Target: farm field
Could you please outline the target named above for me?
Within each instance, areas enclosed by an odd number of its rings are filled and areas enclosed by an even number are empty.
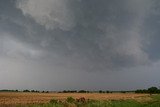
[[[147,94],[143,94],[125,93],[126,94],[122,93],[102,93],[104,94],[100,93],[33,93],[15,92],[1,92],[0,95],[0,107],[9,107],[19,105],[24,105],[37,104],[41,104],[50,103],[48,102],[52,99],[61,100],[59,101],[64,101],[69,97],[74,97],[72,98],[76,99],[84,97],[86,99],[94,100],[99,101],[110,101],[114,100],[118,101],[123,100],[134,100],[138,102],[145,102],[150,101],[153,99]],[[45,107],[47,107],[46,105]]]

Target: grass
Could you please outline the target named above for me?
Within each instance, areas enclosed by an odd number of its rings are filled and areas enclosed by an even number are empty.
[[[67,100],[63,102],[59,102],[54,100],[54,99],[49,103],[45,104],[35,105],[25,106],[28,107],[160,107],[160,95],[153,95],[150,97],[154,100],[147,102],[138,102],[134,100],[114,100],[106,101],[90,100],[86,100],[85,102],[74,100],[73,100],[74,99],[70,97],[67,99],[71,99],[72,101],[68,100],[70,101]]]
[[[121,100],[123,101],[112,101],[111,105],[109,106],[112,107],[141,107],[142,104],[132,100],[125,100],[127,101]]]
[[[160,94],[158,95],[152,95],[151,98],[153,98],[155,100],[159,100],[160,102]]]

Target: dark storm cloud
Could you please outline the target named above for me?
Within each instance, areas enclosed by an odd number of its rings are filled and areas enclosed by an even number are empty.
[[[4,62],[1,70],[5,74],[11,72],[15,72],[18,74],[19,78],[24,77],[26,83],[34,78],[33,87],[36,83],[40,85],[35,88],[42,86],[38,81],[40,81],[40,77],[47,76],[48,80],[42,79],[43,83],[47,84],[47,88],[56,89],[49,84],[60,79],[56,77],[61,77],[61,83],[59,82],[54,82],[54,84],[60,84],[65,86],[55,85],[61,88],[66,87],[69,82],[72,89],[77,82],[71,82],[73,78],[77,81],[85,82],[89,76],[88,72],[91,73],[93,78],[87,82],[84,87],[87,87],[87,84],[93,82],[98,74],[98,79],[102,77],[104,78],[103,73],[112,77],[115,73],[119,79],[124,77],[123,76],[119,76],[117,71],[137,72],[147,65],[153,65],[159,61],[160,56],[158,55],[159,31],[158,29],[159,25],[159,6],[160,4],[158,0],[120,0],[122,1],[114,0],[15,0],[17,1],[9,0],[2,0],[0,4],[0,53],[1,63]],[[79,75],[84,76],[84,81],[79,78],[75,79]],[[93,86],[98,82],[107,81],[105,80],[97,80]],[[9,68],[5,68],[8,63],[11,67]],[[110,78],[108,81],[116,82],[115,81]],[[22,67],[16,67],[18,63]],[[79,87],[84,86],[79,83]],[[94,87],[102,87],[97,85]],[[110,88],[114,88],[114,86],[110,86]],[[93,73],[100,73],[95,75]],[[62,82],[62,81],[66,81],[68,83]],[[129,76],[131,74],[125,74]]]
[[[86,71],[104,71],[120,68],[141,65],[148,63],[150,61],[147,53],[143,51],[144,45],[146,40],[142,40],[144,39],[142,29],[143,31],[143,23],[145,19],[150,13],[150,9],[153,3],[150,1],[125,1],[124,0],[120,2],[114,1],[109,1],[103,0],[98,1],[96,0],[80,1],[76,1],[68,0],[70,1],[59,0],[61,1],[54,0],[40,1],[42,2],[33,1],[27,0],[29,1],[19,1],[16,6],[21,9],[24,15],[29,18],[33,18],[37,23],[45,27],[50,33],[39,36],[39,34],[33,35],[39,39],[43,48],[44,44],[46,49],[50,51],[54,50],[53,54],[54,53],[62,54],[62,56],[67,56],[67,60],[74,66],[75,65],[86,69]],[[134,6],[138,4],[137,8]],[[57,7],[61,5],[63,7]],[[38,31],[42,31],[39,28]],[[49,37],[49,40],[45,39]],[[58,8],[62,8],[61,10]],[[85,64],[82,62],[86,62]]]

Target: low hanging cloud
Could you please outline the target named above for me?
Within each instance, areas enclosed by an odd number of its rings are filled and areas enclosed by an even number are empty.
[[[44,53],[41,50],[35,49],[27,44],[23,43],[15,38],[13,38],[13,35],[5,33],[1,33],[0,40],[0,45],[2,50],[1,51],[1,55],[6,56],[4,57],[17,58],[25,59],[28,58],[35,59],[41,57],[43,56],[40,56]]]

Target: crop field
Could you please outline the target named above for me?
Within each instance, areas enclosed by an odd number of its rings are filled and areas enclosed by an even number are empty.
[[[119,101],[124,100],[128,101],[129,100],[133,100],[137,102],[142,102],[140,103],[152,101],[152,99],[149,94],[143,94],[125,93],[33,93],[15,92],[1,92],[0,95],[0,107],[16,107],[18,105],[24,106],[29,105],[46,104],[50,103],[51,99],[53,99],[57,101],[65,102],[65,101],[68,97],[72,97],[74,99],[85,98],[85,100],[90,101],[90,100],[99,101],[103,101],[107,102],[112,101]],[[43,106],[46,107],[56,107],[52,105],[53,106]],[[99,107],[101,106],[97,106],[95,107]]]

